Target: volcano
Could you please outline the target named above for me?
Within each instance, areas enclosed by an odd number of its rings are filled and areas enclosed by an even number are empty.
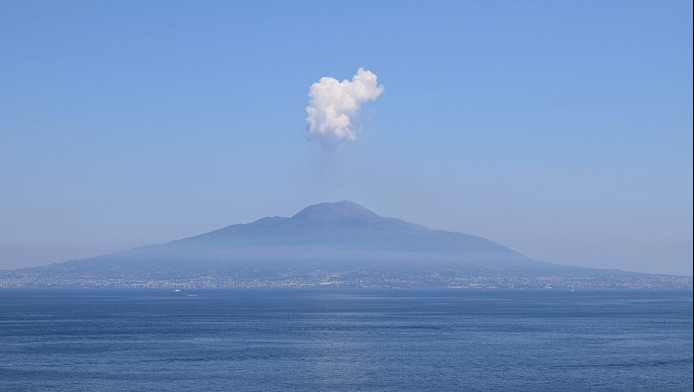
[[[554,264],[535,260],[490,240],[466,234],[432,229],[396,218],[384,217],[353,202],[340,201],[309,206],[291,217],[266,217],[250,223],[233,225],[203,234],[166,243],[141,247],[121,252],[16,271],[14,277],[4,279],[31,285],[64,285],[66,281],[78,286],[102,285],[128,285],[132,282],[150,282],[155,287],[177,283],[215,287],[284,286],[320,284],[327,282],[342,282],[349,286],[360,286],[367,282],[371,286],[388,286],[397,281],[408,287],[446,287],[475,281],[494,282],[495,286],[516,286],[534,282],[531,286],[548,286],[559,281],[576,283],[576,279],[641,279],[646,275],[613,270],[603,270]]]

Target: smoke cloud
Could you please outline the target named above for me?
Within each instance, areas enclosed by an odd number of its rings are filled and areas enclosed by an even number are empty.
[[[350,81],[346,79],[341,82],[332,77],[323,77],[317,82],[312,84],[309,93],[310,100],[306,107],[308,130],[308,137],[319,142],[324,147],[330,148],[343,143],[355,140],[357,136],[357,131],[352,124],[352,119],[364,102],[376,100],[384,90],[383,86],[377,84],[377,75],[370,71],[360,68]]]

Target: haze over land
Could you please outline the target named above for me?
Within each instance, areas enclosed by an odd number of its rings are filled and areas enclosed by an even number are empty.
[[[239,224],[180,240],[87,259],[66,262],[30,269],[0,273],[0,286],[13,287],[309,287],[321,286],[342,287],[422,287],[501,288],[692,288],[692,278],[640,274],[611,270],[599,270],[540,262],[486,239],[465,234],[435,230],[394,218],[385,218],[349,200],[309,206],[291,217],[266,217],[247,224]]]

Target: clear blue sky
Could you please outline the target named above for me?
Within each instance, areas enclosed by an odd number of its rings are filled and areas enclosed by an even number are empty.
[[[436,228],[466,232],[492,239],[537,259],[561,263],[652,272],[692,274],[692,1],[455,1],[423,2],[97,1],[1,1],[0,6],[0,269],[43,264],[156,242],[162,242],[269,215],[290,215],[315,202],[351,199],[385,216],[394,216]],[[385,90],[377,101],[364,104],[357,141],[330,152],[306,138],[305,110],[310,85],[323,76],[350,78],[360,66],[376,73]]]

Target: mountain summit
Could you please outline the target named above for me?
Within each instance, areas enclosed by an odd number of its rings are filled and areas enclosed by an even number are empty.
[[[353,202],[339,201],[308,206],[291,217],[266,217],[250,223],[233,225],[196,236],[161,244],[142,247],[122,252],[17,271],[24,285],[48,284],[86,286],[95,285],[146,286],[151,285],[157,287],[178,284],[206,287],[287,287],[322,284],[369,287],[397,286],[408,287],[476,287],[481,284],[499,287],[543,287],[554,280],[546,277],[589,277],[590,282],[605,275],[605,271],[540,262],[486,239],[461,233],[434,230],[398,219],[381,216]],[[629,273],[613,272],[623,278]]]
[[[353,202],[347,200],[330,203],[322,203],[310,206],[305,208],[288,220],[285,224],[294,228],[316,229],[357,228],[364,228],[376,225],[384,224],[388,220]]]
[[[340,231],[355,231],[364,230],[368,231],[383,230],[407,227],[424,229],[424,227],[405,222],[398,219],[382,217],[370,210],[356,203],[347,200],[335,202],[324,203],[308,206],[290,218],[280,217],[271,217],[263,218],[248,224],[233,225],[210,233],[203,234],[194,238],[199,238],[209,236],[226,236],[248,230],[267,229],[267,233],[284,236],[291,235],[314,235]]]
[[[369,220],[384,219],[372,211],[356,203],[346,200],[342,201],[321,203],[309,206],[305,208],[293,216],[292,219],[302,220],[305,219],[309,219],[340,218],[360,220]]]

